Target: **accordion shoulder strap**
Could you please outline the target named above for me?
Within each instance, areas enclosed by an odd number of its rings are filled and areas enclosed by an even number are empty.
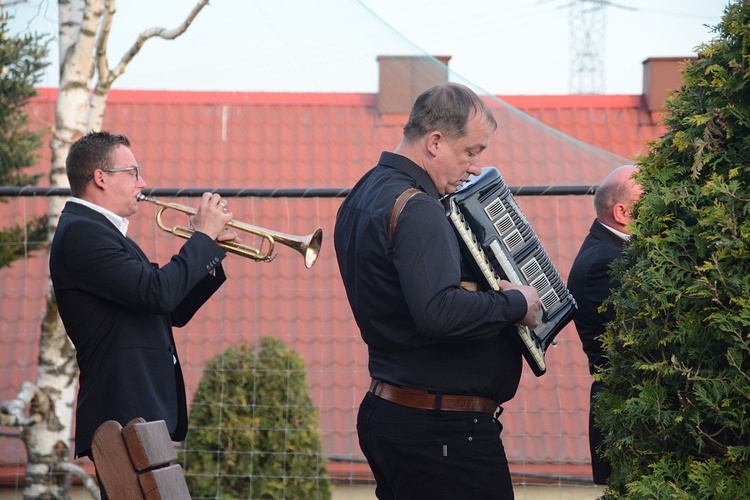
[[[408,188],[397,198],[394,204],[390,220],[389,233],[389,242],[392,247],[393,244],[398,217],[403,210],[407,202],[415,195],[423,191],[416,188]]]

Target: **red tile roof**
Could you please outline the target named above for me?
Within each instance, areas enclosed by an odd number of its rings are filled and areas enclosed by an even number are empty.
[[[150,188],[349,188],[374,164],[382,150],[393,150],[400,140],[406,116],[379,116],[376,94],[239,93],[140,91],[111,91],[103,128],[128,135]],[[332,240],[333,223],[341,198],[238,198],[230,201],[235,219],[290,234],[305,235],[322,226],[323,246],[319,261],[308,271],[297,253],[282,246],[274,263],[262,264],[231,256],[224,262],[230,279],[186,327],[176,331],[190,399],[200,380],[205,362],[234,343],[252,343],[265,334],[277,336],[304,356],[311,396],[319,409],[324,451],[335,460],[361,459],[355,428],[356,408],[368,384],[367,353],[351,315],[335,261]],[[488,99],[498,115],[499,129],[485,157],[486,163],[498,167],[509,185],[595,185],[615,166],[629,162],[663,131],[652,123],[641,96],[595,96],[504,96]],[[530,476],[544,475],[589,478],[589,456],[587,436],[589,378],[586,360],[572,325],[558,335],[558,345],[547,352],[548,372],[539,379],[526,369],[517,397],[507,404],[503,417],[505,445],[513,473]],[[47,269],[45,254],[37,253],[0,271],[0,401],[13,397],[24,380],[35,381],[39,335],[45,303]],[[564,279],[593,218],[591,196],[518,197],[518,201]],[[165,263],[183,242],[156,229],[153,219],[155,207],[141,206],[139,215],[131,219],[130,233],[154,260]],[[16,198],[4,205],[0,225],[46,212],[46,198]],[[53,125],[56,90],[43,89],[28,107],[32,124],[49,131]],[[0,466],[23,463],[26,457],[17,439],[0,436]],[[336,475],[357,474],[362,466],[337,464]],[[48,170],[49,151],[40,150],[39,171]],[[195,199],[175,198],[178,203],[195,205]]]

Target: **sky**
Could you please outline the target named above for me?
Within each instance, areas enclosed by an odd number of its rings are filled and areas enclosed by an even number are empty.
[[[597,67],[603,77],[600,94],[642,94],[642,62],[649,57],[679,57],[695,55],[697,46],[711,41],[728,0],[596,0],[607,4],[588,39],[580,26],[581,17],[572,17],[572,0],[212,0],[183,35],[172,41],[150,39],[114,85],[114,89],[145,89],[285,92],[378,92],[378,55],[450,55],[451,78],[495,95],[539,95],[576,93],[570,78],[575,45],[579,44],[602,55]],[[118,3],[108,49],[109,65],[113,68],[143,30],[158,26],[172,29],[180,24],[195,4],[193,0],[125,0]],[[57,2],[50,0],[28,0],[6,8],[11,15],[11,32],[48,33],[57,40]],[[51,64],[40,86],[57,87],[59,70],[57,43],[51,44]],[[571,32],[572,21],[579,20],[578,27]]]

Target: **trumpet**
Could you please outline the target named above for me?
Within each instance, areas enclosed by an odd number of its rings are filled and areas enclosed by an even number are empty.
[[[322,229],[318,228],[308,236],[298,236],[286,234],[241,222],[230,220],[226,225],[241,231],[256,235],[263,240],[258,248],[231,241],[216,242],[219,246],[227,252],[262,262],[270,262],[275,258],[274,247],[277,242],[301,253],[304,258],[306,268],[311,268],[319,255],[322,239]],[[194,230],[186,227],[177,225],[169,227],[162,222],[162,215],[166,210],[171,209],[195,216],[197,210],[191,207],[174,203],[166,203],[140,193],[136,196],[138,201],[146,201],[161,207],[157,213],[156,220],[159,228],[176,236],[187,239],[194,235]]]

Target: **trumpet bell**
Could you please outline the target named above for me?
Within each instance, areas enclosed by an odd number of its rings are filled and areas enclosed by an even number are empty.
[[[312,234],[307,237],[299,250],[302,254],[304,258],[306,268],[310,269],[318,258],[322,243],[322,228],[317,228]]]

